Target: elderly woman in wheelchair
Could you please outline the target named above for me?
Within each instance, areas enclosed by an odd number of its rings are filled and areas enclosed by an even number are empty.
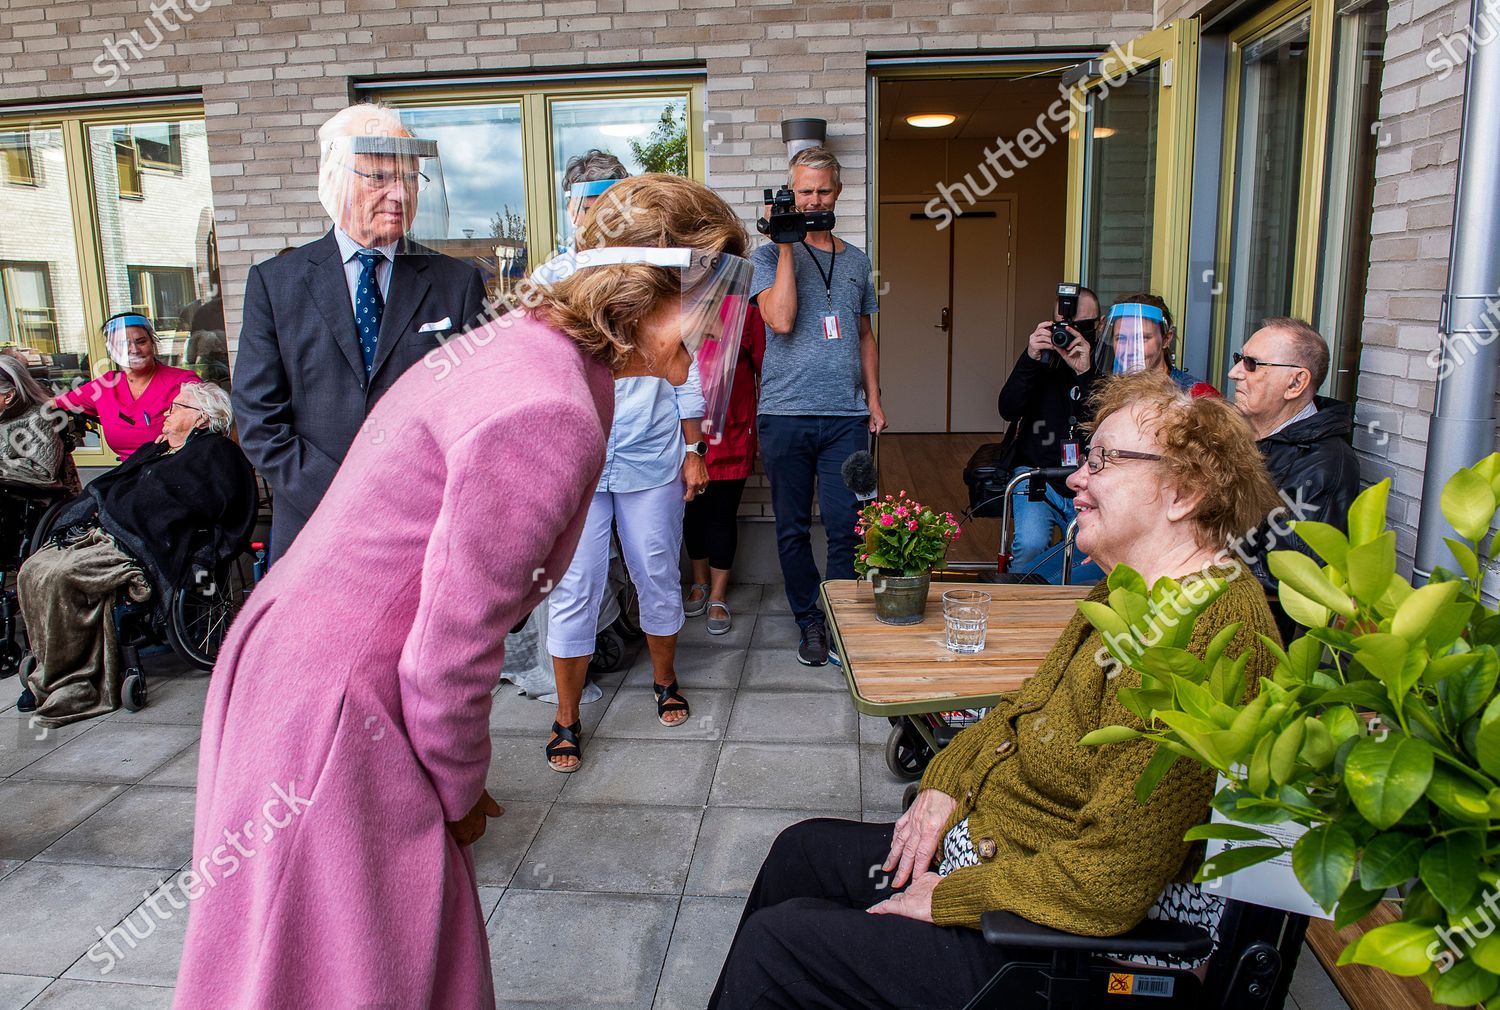
[[[149,599],[160,613],[176,590],[192,577],[195,550],[208,555],[209,571],[242,551],[255,521],[257,500],[252,467],[229,435],[234,421],[228,395],[214,385],[184,384],[167,409],[162,435],[113,470],[95,479],[57,514],[43,545],[20,568],[18,583],[20,604],[36,664],[27,673],[19,709],[35,709],[39,725],[59,725],[112,711],[120,705],[124,668],[112,616],[117,591],[139,604]]]
[[[1211,932],[1224,903],[1187,884],[1200,856],[1182,839],[1187,828],[1207,820],[1213,780],[1186,760],[1173,765],[1145,804],[1133,792],[1155,749],[1149,741],[1081,748],[1079,739],[1101,726],[1141,724],[1117,699],[1119,688],[1140,685],[1139,675],[1110,661],[1101,633],[1076,613],[1033,678],[935,756],[908,811],[893,825],[814,819],[790,827],[776,840],[760,872],[709,1007],[721,1010],[778,1007],[963,1007],[1015,954],[988,942],[980,929],[983,915],[1004,910],[1046,927],[1092,937],[1118,936],[1174,905]],[[1195,626],[1190,648],[1201,656],[1218,630],[1240,623],[1229,654],[1252,651],[1246,683],[1254,685],[1275,666],[1256,634],[1277,634],[1261,588],[1225,547],[1259,524],[1278,500],[1249,430],[1224,400],[1190,398],[1156,375],[1115,378],[1100,393],[1086,462],[1070,477],[1079,517],[1078,544],[1106,570],[1128,564],[1151,585],[1164,576],[1183,581],[1208,575],[1229,583]],[[1029,1004],[1037,987],[1033,976],[1026,991],[1000,995],[998,1006]],[[1088,598],[1102,601],[1109,589],[1102,582]]]

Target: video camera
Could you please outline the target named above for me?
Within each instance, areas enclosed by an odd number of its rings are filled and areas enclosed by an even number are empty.
[[[789,244],[803,241],[808,233],[814,231],[831,231],[835,225],[834,211],[800,212],[796,210],[794,193],[784,186],[774,193],[768,188],[764,190],[764,201],[770,205],[770,216],[757,219],[757,229],[774,243]]]

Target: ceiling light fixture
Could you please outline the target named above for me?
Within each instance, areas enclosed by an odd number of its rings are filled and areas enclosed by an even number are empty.
[[[1092,133],[1093,139],[1102,139],[1111,137],[1116,134],[1116,129],[1109,127],[1095,127]]]
[[[921,114],[908,116],[904,119],[908,125],[919,128],[940,128],[950,125],[955,122],[957,117],[951,114],[935,113],[933,114]]]

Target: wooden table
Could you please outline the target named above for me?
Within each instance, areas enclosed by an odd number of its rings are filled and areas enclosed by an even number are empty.
[[[1076,601],[1087,595],[1091,586],[1066,586],[932,582],[924,621],[899,627],[882,623],[875,619],[873,589],[868,581],[832,580],[822,583],[821,596],[855,707],[862,713],[877,716],[896,716],[992,706],[1001,694],[1014,691],[1036,671],[1076,611]],[[979,589],[992,597],[985,649],[978,654],[958,654],[947,649],[941,597],[949,589]]]

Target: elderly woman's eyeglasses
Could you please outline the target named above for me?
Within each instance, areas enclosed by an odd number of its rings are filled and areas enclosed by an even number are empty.
[[[202,414],[207,413],[200,408],[190,404],[176,402],[172,402],[165,410],[162,415],[164,418],[169,416],[175,411],[179,409],[188,409]]]
[[[1262,366],[1271,367],[1286,367],[1306,370],[1306,366],[1297,364],[1272,362],[1245,355],[1239,352],[1233,352],[1232,357],[1235,364],[1243,364],[1247,372],[1253,373]]]
[[[383,190],[398,180],[403,188],[423,191],[430,181],[427,175],[419,171],[394,172],[381,170],[366,172],[350,167],[349,171],[361,178],[370,189],[378,191]]]
[[[1107,448],[1100,446],[1090,446],[1086,452],[1085,463],[1090,474],[1097,474],[1109,463],[1118,464],[1122,460],[1146,460],[1161,461],[1167,458],[1157,454],[1128,450]]]

